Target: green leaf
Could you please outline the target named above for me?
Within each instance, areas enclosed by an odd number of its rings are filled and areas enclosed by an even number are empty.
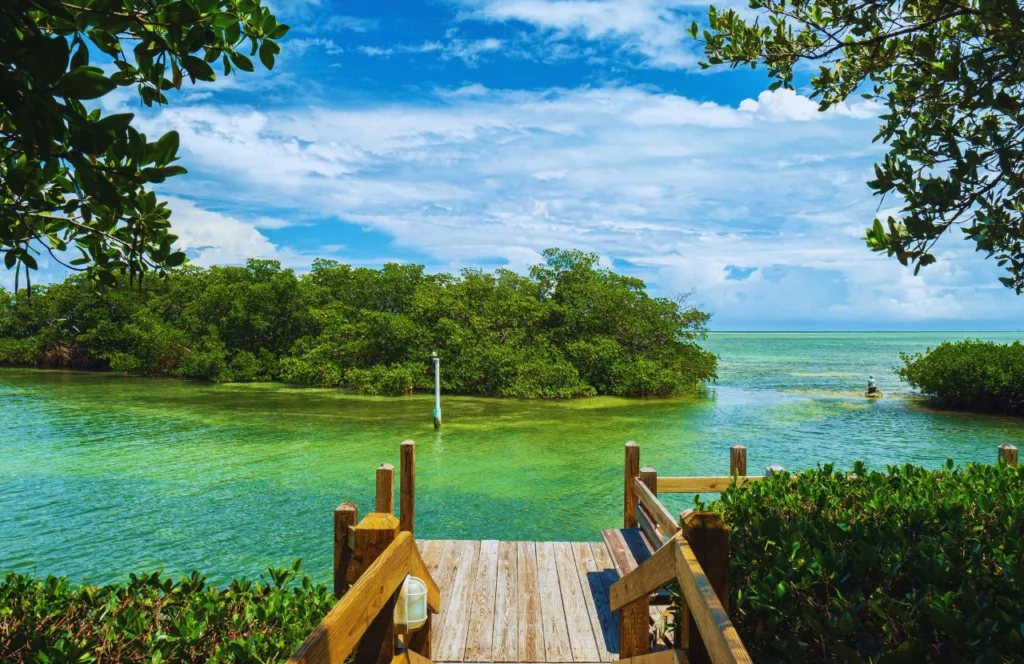
[[[211,66],[205,60],[191,55],[188,55],[182,58],[182,65],[192,78],[205,81],[211,81],[215,80],[215,74]]]
[[[102,70],[95,67],[86,66],[76,68],[62,77],[52,91],[53,95],[70,99],[88,100],[100,97],[114,89],[117,85],[104,75]]]
[[[173,130],[164,134],[156,143],[152,144],[146,163],[153,163],[160,167],[165,166],[175,159],[179,147],[180,137],[177,131]]]
[[[240,70],[247,72],[254,72],[254,66],[251,60],[245,55],[233,51],[229,51],[228,54],[232,63]]]
[[[272,70],[275,64],[274,59],[275,54],[279,52],[279,46],[275,43],[269,40],[264,40],[260,46],[259,51],[259,57],[264,66],[269,70]]]

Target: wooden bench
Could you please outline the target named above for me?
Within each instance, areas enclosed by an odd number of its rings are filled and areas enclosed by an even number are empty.
[[[659,548],[665,543],[659,540],[654,544],[641,528],[630,528],[626,529],[611,529],[602,531],[602,537],[609,551],[614,566],[619,578],[622,578],[649,558]],[[661,589],[652,595],[652,604],[668,604],[670,600],[670,595],[667,590]]]

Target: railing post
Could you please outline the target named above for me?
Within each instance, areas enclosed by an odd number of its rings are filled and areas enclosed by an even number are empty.
[[[729,575],[728,528],[717,514],[710,512],[692,512],[681,522],[683,535],[687,540],[723,607],[727,612],[729,607]],[[691,613],[688,622],[689,645],[687,655],[691,664],[710,664],[710,658]]]
[[[624,500],[624,528],[636,528],[638,524],[635,513],[637,498],[634,486],[634,480],[639,474],[640,462],[640,450],[637,442],[632,441],[625,443],[625,477]]]
[[[399,521],[392,513],[373,512],[367,515],[351,531],[352,561],[350,567],[349,584],[354,583],[387,548],[394,541],[399,531]],[[387,617],[389,624],[381,641],[380,651],[375,661],[381,664],[390,664],[395,654],[395,634],[390,610]],[[365,649],[360,648],[358,652],[364,654],[363,661],[357,660],[357,664],[369,664],[365,658]],[[378,501],[381,496],[378,490]]]
[[[333,588],[336,599],[340,599],[349,586],[346,581],[351,560],[351,550],[349,546],[349,534],[351,529],[358,521],[358,507],[352,502],[343,502],[334,511],[334,561]]]
[[[406,440],[401,444],[400,461],[400,530],[412,533],[414,529],[415,517],[415,448],[413,440]]]
[[[1009,444],[1001,444],[998,449],[998,461],[1005,461],[1008,465],[1015,466],[1018,464],[1018,449],[1016,446]]]
[[[390,514],[394,514],[394,469],[393,465],[386,463],[382,463],[376,470],[376,512]]]
[[[730,477],[738,476],[743,477],[747,475],[747,449],[745,445],[739,444],[733,444],[730,449]]]
[[[657,472],[653,467],[645,466],[640,469],[638,476],[643,483],[648,487],[655,496],[658,496],[657,483]]]

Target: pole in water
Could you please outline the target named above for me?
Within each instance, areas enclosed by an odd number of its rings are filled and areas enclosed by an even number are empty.
[[[439,366],[439,359],[435,351],[432,355],[434,368],[435,380],[435,404],[433,414],[434,429],[438,431],[441,427],[440,385]]]

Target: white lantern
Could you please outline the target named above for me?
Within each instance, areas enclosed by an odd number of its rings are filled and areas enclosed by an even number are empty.
[[[398,632],[403,633],[411,632],[419,628],[426,622],[428,614],[426,583],[421,579],[410,575],[405,578],[396,603],[394,614],[394,623]]]

